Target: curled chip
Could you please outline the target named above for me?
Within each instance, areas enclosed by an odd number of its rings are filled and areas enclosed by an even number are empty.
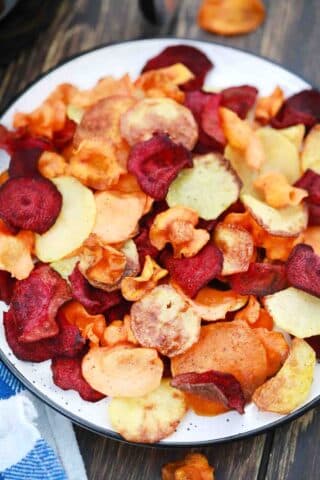
[[[41,362],[57,356],[75,357],[79,355],[83,350],[85,346],[85,341],[81,336],[79,330],[76,326],[72,325],[58,312],[57,319],[57,323],[59,328],[59,332],[56,336],[32,342],[20,342],[18,339],[20,335],[20,322],[19,318],[15,316],[13,309],[8,310],[10,311],[4,313],[4,326],[6,338],[9,345],[16,357],[22,360],[34,362]]]
[[[133,237],[137,232],[138,221],[143,215],[147,199],[146,195],[138,192],[133,194],[114,191],[95,192],[96,214],[95,223],[92,232],[97,238],[99,242],[103,245],[113,244],[125,241],[129,238]]]
[[[110,246],[102,247],[98,245],[87,246],[85,245],[82,249],[80,255],[79,270],[93,287],[101,288],[102,290],[111,291],[119,288],[119,282],[124,273],[127,261],[124,253]]]
[[[225,318],[228,312],[232,312],[238,310],[245,305],[247,301],[247,297],[238,294],[230,290],[224,291],[217,290],[209,287],[203,287],[198,293],[191,303],[193,308],[203,320],[210,321],[221,320]]]
[[[21,280],[27,278],[34,267],[32,256],[32,251],[34,244],[34,234],[30,231],[21,231],[15,235],[0,221],[0,269],[4,270],[7,272],[11,273],[12,277]]]
[[[251,127],[247,121],[243,120],[234,112],[222,106],[219,110],[223,130],[229,144],[234,148],[241,150],[245,150],[249,143],[251,137],[253,133]]]
[[[66,304],[61,308],[60,312],[69,323],[78,327],[80,332],[84,338],[88,338],[92,342],[98,344],[100,340],[103,335],[106,325],[105,317],[101,314],[97,315],[90,315],[83,306],[83,305],[76,301],[71,301]]]
[[[8,304],[10,303],[12,296],[15,283],[15,279],[11,277],[10,273],[6,271],[0,270],[0,301],[2,301]]]
[[[264,346],[266,350],[268,367],[268,371],[267,376],[271,377],[276,374],[281,367],[284,363],[288,356],[289,352],[289,346],[285,339],[284,335],[280,332],[274,331],[270,331],[265,328],[258,327],[254,329],[255,334],[256,334]]]
[[[64,175],[66,173],[67,163],[62,155],[58,154],[59,153],[48,151],[44,151],[41,155],[38,161],[38,169],[42,176],[49,179],[54,178],[58,176]]]
[[[209,240],[210,236],[206,230],[195,228],[199,218],[197,212],[185,207],[181,207],[177,206],[169,209],[157,215],[150,229],[149,235],[151,244],[159,250],[163,249],[167,243],[172,244],[175,258],[187,257],[191,257],[198,253]]]
[[[76,390],[83,399],[90,402],[96,402],[104,398],[104,395],[96,391],[87,383],[82,374],[81,370],[82,358],[80,357],[71,358],[57,357],[52,360],[51,367],[53,378],[53,382],[59,387],[64,390]]]
[[[68,173],[78,179],[84,184],[97,190],[104,190],[117,183],[121,174],[126,171],[118,164],[114,150],[111,144],[101,140],[91,139],[93,140],[83,140],[73,154],[68,167]]]
[[[203,249],[194,256],[189,258],[177,259],[175,257],[165,250],[161,256],[161,259],[166,269],[168,270],[171,277],[178,285],[182,289],[184,293],[192,298],[197,294],[199,290],[211,280],[221,273],[223,262],[223,256],[220,250],[215,246],[211,244],[207,244]]]
[[[264,20],[265,16],[265,8],[261,0],[203,0],[198,16],[198,25],[205,30],[221,35],[239,35],[256,30]]]
[[[24,280],[16,282],[13,293],[11,307],[13,314],[19,321],[19,335],[18,340],[21,342],[32,342],[54,336],[58,333],[59,329],[55,319],[58,310],[61,305],[71,298],[71,293],[68,284],[54,271],[49,266],[38,264],[28,277]]]
[[[252,235],[244,228],[233,224],[224,222],[218,224],[215,228],[213,236],[215,245],[220,249],[223,254],[223,262],[222,275],[230,275],[236,273],[244,272],[248,270],[251,261],[254,253],[254,243]]]
[[[130,397],[143,396],[154,390],[160,385],[163,369],[163,364],[155,349],[133,347],[132,345],[126,345],[117,345],[111,348],[107,347],[97,347],[90,349],[83,359],[82,368],[82,373],[87,382],[96,390],[109,396],[118,397]]]
[[[46,179],[42,178],[19,177],[10,179],[0,186],[0,217],[10,226],[40,233],[46,232],[55,222],[61,209],[62,203],[62,196],[53,183]]]
[[[52,150],[52,145],[49,140],[30,136],[25,137],[25,138],[13,140],[11,146],[11,155],[9,167],[9,174],[10,178],[22,176],[39,177],[38,164],[39,159],[43,152]]]
[[[137,301],[141,299],[144,295],[155,287],[161,278],[165,277],[168,273],[167,270],[163,269],[149,256],[147,256],[140,276],[136,277],[132,277],[127,276],[122,279],[121,284],[121,291],[124,298],[129,301]]]
[[[308,134],[305,140],[301,154],[301,162],[302,170],[305,171],[311,169],[316,173],[320,174],[320,124],[314,126]]]
[[[228,161],[224,160],[221,156],[212,153],[205,155],[194,157],[194,164],[193,168],[184,169],[180,172],[175,180],[170,185],[166,199],[169,207],[181,205],[195,210],[199,216],[206,220],[211,220],[215,219],[225,210],[237,200],[240,193],[241,183],[236,173],[231,167]]]
[[[313,89],[307,89],[299,92],[286,99],[279,111],[271,121],[272,126],[275,128],[284,128],[299,124],[302,124],[309,128],[316,124],[320,119],[320,92]]]
[[[256,323],[259,318],[260,311],[261,307],[259,302],[254,295],[251,295],[247,304],[244,308],[236,313],[235,318],[236,320],[240,320],[245,321],[251,326],[252,326]]]
[[[286,269],[284,264],[251,263],[248,270],[246,272],[235,274],[229,277],[229,281],[233,290],[242,295],[250,295],[263,296],[271,294],[283,289],[287,286]]]
[[[162,476],[162,480],[176,480],[186,478],[184,479],[214,480],[214,469],[209,465],[208,461],[204,455],[197,453],[190,453],[181,461],[172,462],[167,464],[163,466],[161,472]]]
[[[263,193],[266,203],[274,208],[284,208],[290,206],[296,206],[300,204],[304,198],[308,196],[308,191],[290,185],[286,177],[282,173],[270,172],[258,177],[254,182],[254,187]]]
[[[121,133],[124,139],[132,146],[136,144],[150,139],[156,133],[168,134],[174,143],[181,144],[188,150],[192,150],[196,143],[198,138],[198,128],[193,116],[189,109],[169,98],[148,98],[140,101],[134,106],[122,115],[120,124],[121,126]]]
[[[313,378],[316,360],[314,350],[303,340],[295,338],[292,343],[290,353],[287,359],[277,375],[269,380],[255,391],[253,397],[254,402],[260,410],[285,414],[289,413],[302,404],[307,398],[310,391]]]
[[[240,384],[246,399],[250,398],[255,389],[265,381],[267,374],[267,358],[265,348],[255,333],[246,323],[235,320],[231,322],[220,322],[212,323],[201,328],[200,339],[187,352],[171,359],[171,368],[173,377],[182,374],[192,372],[201,373],[213,370],[228,373],[234,376]]]
[[[232,374],[211,370],[206,372],[200,373],[193,372],[181,374],[174,377],[171,382],[172,386],[188,393],[192,393],[209,400],[217,400],[223,402],[228,408],[237,410],[240,414],[244,413],[245,398],[240,384]]]
[[[178,390],[170,386],[169,379],[164,379],[158,387],[144,396],[140,396],[135,398],[113,398],[110,403],[108,412],[111,424],[115,430],[127,440],[132,442],[149,443],[154,443],[166,437],[175,431],[187,410],[184,394]],[[143,377],[146,372],[141,372]]]
[[[139,256],[139,259],[140,265],[144,265],[145,259],[148,254],[151,258],[156,258],[158,254],[158,249],[151,244],[149,236],[149,232],[148,228],[144,227],[141,227],[139,235],[134,238],[134,241],[136,245]]]
[[[128,170],[137,177],[139,184],[144,192],[156,200],[160,200],[164,199],[171,183],[176,177],[181,169],[185,167],[192,167],[192,162],[190,153],[184,146],[175,144],[167,135],[159,134],[149,140],[136,144],[131,151],[128,161]]]
[[[131,327],[134,335],[138,342],[145,347],[150,347],[155,348],[164,355],[171,357],[184,352],[192,346],[198,340],[200,331],[200,317],[179,293],[172,287],[168,285],[159,285],[132,306],[131,311]]]
[[[121,294],[117,291],[107,292],[92,286],[80,272],[77,264],[69,278],[73,297],[83,305],[89,313],[94,315],[104,312],[113,306],[119,304],[121,300]]]
[[[258,92],[257,88],[249,85],[242,85],[240,86],[230,87],[221,91],[222,100],[221,98],[221,106],[233,111],[242,119],[246,118],[247,115],[254,105],[257,97]]]
[[[315,253],[311,245],[298,244],[293,249],[286,263],[288,281],[292,286],[311,294],[320,297],[320,256]]]
[[[202,87],[207,72],[213,68],[213,64],[205,54],[197,48],[187,45],[174,45],[166,48],[159,54],[149,60],[143,68],[142,72],[163,68],[179,63],[185,65],[195,76],[195,78],[190,80],[186,83],[183,86],[185,90],[194,90]]]
[[[282,89],[278,85],[268,97],[262,97],[258,98],[255,112],[255,116],[257,120],[264,124],[268,123],[270,119],[276,115],[281,107],[284,101],[284,93]]]

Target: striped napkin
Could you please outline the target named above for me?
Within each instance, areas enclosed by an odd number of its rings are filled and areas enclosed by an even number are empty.
[[[87,480],[83,462],[74,433],[71,422],[45,405],[24,389],[22,385],[0,361],[0,480]]]

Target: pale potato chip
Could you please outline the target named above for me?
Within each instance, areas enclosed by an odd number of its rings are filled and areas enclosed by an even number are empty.
[[[198,128],[195,120],[190,110],[182,105],[169,98],[148,98],[139,102],[122,115],[120,125],[122,135],[130,145],[135,145],[136,143],[150,139],[154,133],[167,133],[175,143],[184,145],[188,150],[192,150],[196,143],[198,138]]]
[[[188,350],[199,339],[201,318],[179,293],[171,285],[160,285],[155,288],[149,293],[142,297],[142,299],[132,305],[131,312],[131,327],[134,335],[142,346],[155,348],[164,355],[172,357]]]
[[[296,148],[298,152],[300,152],[305,134],[306,129],[305,125],[301,124],[298,124],[293,126],[278,130],[281,134],[285,136]]]
[[[223,253],[223,264],[222,275],[229,275],[247,271],[252,260],[254,249],[254,243],[252,235],[243,227],[223,222],[218,224],[215,228],[213,236],[214,242]]]
[[[260,172],[251,168],[248,164],[245,159],[245,153],[228,145],[227,145],[225,149],[224,155],[238,175],[242,183],[241,193],[254,193],[253,181],[258,177]]]
[[[107,347],[98,347],[90,349],[88,353],[84,356],[82,363],[82,373],[87,382],[96,390],[106,395],[116,397],[130,397],[143,396],[156,389],[160,384],[163,371],[163,364],[155,349],[145,348],[139,348],[128,344],[126,345],[117,345],[111,348]]]
[[[194,165],[193,168],[187,168],[182,170],[170,185],[166,199],[169,207],[182,206],[195,210],[199,216],[206,220],[216,219],[219,215],[238,199],[241,186],[240,180],[235,172],[223,158],[210,152],[209,154],[196,156],[193,161]]]
[[[83,185],[75,178],[68,176],[63,176],[52,179],[62,196],[62,208],[55,223],[48,231],[41,235],[36,235],[35,248],[35,252],[39,260],[47,263],[59,260],[68,255],[81,246],[84,241],[88,238],[93,228],[96,216],[96,207],[93,192]]]
[[[68,104],[66,113],[68,118],[78,124],[80,123],[85,111],[84,109],[76,106],[72,104]]]
[[[320,175],[320,124],[316,124],[311,130],[308,134],[305,140],[302,151],[301,155],[301,159],[302,169],[304,173],[307,169],[311,169]]]
[[[299,339],[294,339],[291,346],[290,354],[282,367],[276,375],[261,386],[255,391],[252,398],[254,402],[260,410],[273,412],[281,414],[288,414],[301,405],[307,398],[311,389],[316,361],[315,351],[303,340]]]
[[[276,326],[293,335],[300,338],[304,338],[320,334],[320,299],[301,290],[291,287],[286,289],[265,297],[264,300],[265,307],[273,319]]]
[[[61,259],[50,263],[50,267],[55,270],[55,271],[61,275],[61,277],[68,281],[68,277],[70,276],[73,271],[75,266],[79,261],[80,257],[77,255],[70,257]]]
[[[108,413],[111,424],[115,430],[117,432],[128,441],[144,443],[155,443],[165,438],[174,432],[180,422],[186,413],[187,409],[185,398],[182,392],[170,386],[170,379],[164,379],[158,388],[147,395],[136,398],[113,398],[109,404]]]

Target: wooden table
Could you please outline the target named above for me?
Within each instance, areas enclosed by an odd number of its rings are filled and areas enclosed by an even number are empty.
[[[5,68],[0,69],[0,99],[2,108],[16,94],[39,75],[71,55],[107,42],[115,42],[128,39],[168,35],[200,39],[220,42],[266,56],[299,73],[315,85],[320,85],[319,53],[320,35],[320,10],[317,0],[267,0],[268,17],[262,28],[249,35],[232,38],[215,37],[200,30],[194,21],[200,0],[180,0],[176,15],[166,26],[153,26],[144,19],[139,11],[136,0],[57,0],[46,3],[52,18],[49,27],[10,64]],[[216,470],[217,480],[315,480],[320,478],[320,455],[318,455],[320,440],[320,409],[315,409],[297,420],[272,432],[245,440],[196,450],[205,453]],[[161,464],[183,457],[190,449],[162,449],[134,447],[111,441],[76,426],[77,435],[90,480],[155,480],[160,478]],[[0,26],[0,40],[3,33]]]

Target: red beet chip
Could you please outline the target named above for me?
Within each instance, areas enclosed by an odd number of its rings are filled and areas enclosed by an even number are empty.
[[[286,273],[286,269],[285,265],[279,264],[251,263],[247,272],[239,273],[229,276],[228,280],[233,290],[242,295],[248,295],[263,296],[271,294],[286,288],[287,284]]]
[[[306,203],[308,207],[309,218],[308,219],[308,225],[311,226],[319,226],[320,224],[320,205],[317,205],[311,202],[309,202],[307,201]]]
[[[8,130],[6,127],[0,124],[0,149],[4,150],[10,155],[13,153],[15,145],[16,145],[17,141],[27,137],[28,136],[26,130],[21,128],[13,131]]]
[[[298,289],[302,290],[315,296],[320,297],[320,257],[316,254],[311,246],[304,244],[298,244],[293,249],[286,263],[287,269],[287,277],[290,284]]]
[[[20,281],[16,281],[11,301],[11,308],[18,322],[19,328],[19,336],[18,340],[21,342],[32,342],[57,335],[59,329],[55,319],[58,310],[61,305],[71,298],[71,291],[66,281],[56,272],[47,265],[43,264],[38,264],[31,273],[28,278]]]
[[[179,63],[184,64],[196,77],[183,85],[183,90],[192,90],[201,88],[203,84],[207,72],[213,68],[213,65],[206,55],[198,49],[194,47],[186,45],[178,45],[165,48],[160,54],[149,60],[143,68],[142,72],[167,67]]]
[[[308,200],[316,204],[320,205],[320,175],[310,169],[307,169],[302,176],[295,184],[296,187],[301,188],[307,190],[309,195]]]
[[[192,161],[190,152],[181,144],[175,144],[167,135],[159,134],[154,136],[149,140],[138,143],[132,148],[128,161],[128,171],[135,175],[142,190],[156,200],[161,200],[165,198],[169,187],[171,183],[176,177],[181,169],[192,166]]]
[[[241,85],[243,86],[231,87],[225,89],[221,91],[222,98],[221,102],[222,106],[231,110],[235,112],[240,118],[245,119],[249,111],[254,105],[257,97],[258,91],[255,87],[247,85]]]
[[[319,361],[320,357],[320,335],[315,335],[317,336],[314,336],[307,338],[304,339],[314,350],[316,354],[316,357]]]
[[[4,313],[4,325],[7,342],[12,350],[16,357],[22,360],[36,362],[41,362],[52,358],[56,356],[66,356],[70,357],[77,356],[85,348],[85,341],[81,336],[78,327],[72,325],[58,314],[57,321],[59,328],[59,333],[54,337],[27,343],[20,342],[18,339],[20,334],[19,322],[14,313],[13,308]]]
[[[121,300],[119,304],[109,308],[105,314],[108,322],[111,322],[115,320],[121,320],[123,319],[125,315],[130,314],[130,310],[133,303],[128,301],[123,298],[121,298]]]
[[[82,361],[82,357],[79,356],[74,358],[57,357],[52,360],[51,367],[53,378],[53,382],[59,387],[64,390],[76,390],[84,400],[91,402],[96,402],[106,397],[92,388],[83,377],[81,367]]]
[[[153,223],[156,216],[169,208],[167,203],[164,199],[160,201],[154,201],[151,209],[148,213],[143,216],[139,222],[139,223],[142,228],[146,227],[145,228],[149,229]]]
[[[67,118],[64,126],[61,130],[54,132],[53,138],[52,141],[55,148],[60,151],[68,145],[73,139],[77,125],[74,121]]]
[[[204,285],[221,273],[223,262],[223,256],[220,250],[215,246],[211,244],[207,244],[198,254],[193,257],[180,259],[174,258],[172,254],[165,250],[160,257],[165,267],[169,272],[172,278],[189,297],[193,298]]]
[[[122,298],[120,292],[116,290],[111,292],[107,292],[92,286],[80,272],[77,264],[69,278],[70,279],[73,298],[80,302],[90,314],[94,315],[103,313],[110,308],[120,303]]]
[[[201,126],[204,132],[215,141],[220,145],[225,145],[226,141],[223,130],[221,124],[219,114],[219,108],[221,104],[221,94],[211,94],[207,99],[201,113]]]
[[[205,220],[201,218],[200,218],[197,225],[197,228],[206,230],[210,233],[213,231],[218,222],[217,220]]]
[[[141,269],[144,266],[145,258],[148,255],[153,258],[157,257],[159,252],[158,249],[153,246],[150,241],[149,234],[149,229],[144,227],[143,228],[142,227],[138,236],[134,238],[134,241],[136,245],[139,256],[139,261]]]
[[[62,196],[56,187],[51,181],[44,178],[18,177],[7,180],[0,188],[0,216],[8,225],[19,229],[30,230],[41,234],[47,231],[55,222],[61,209],[62,203]]]
[[[202,373],[197,373],[193,372],[189,373],[181,374],[173,378],[171,382],[172,386],[185,392],[195,394],[209,400],[220,401],[229,408],[237,410],[239,413],[244,414],[245,398],[240,384],[232,374],[212,370]]]
[[[286,100],[277,114],[271,121],[272,126],[276,128],[284,128],[298,124],[303,123],[306,127],[310,128],[320,120],[320,92],[313,89],[304,90],[290,97]]]
[[[48,140],[29,136],[24,137],[26,138],[17,139],[13,140],[11,147],[12,149],[9,167],[9,174],[10,178],[23,176],[34,177],[41,177],[40,173],[38,170],[38,161],[42,153],[48,150],[52,150],[52,145]]]
[[[15,283],[15,279],[11,277],[10,273],[0,270],[0,300],[3,301],[7,304],[9,304],[11,300]]]

